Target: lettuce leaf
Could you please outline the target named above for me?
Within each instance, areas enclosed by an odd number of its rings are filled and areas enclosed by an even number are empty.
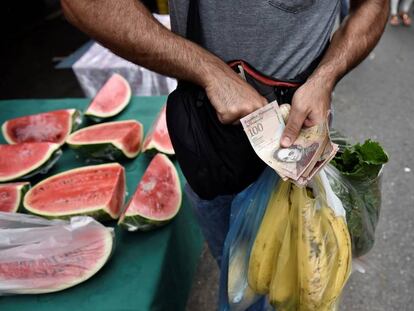
[[[345,148],[343,152],[337,154],[331,162],[341,173],[353,179],[368,180],[372,180],[378,176],[384,164],[388,162],[389,158],[387,154],[378,142],[368,139],[362,144],[356,144]]]

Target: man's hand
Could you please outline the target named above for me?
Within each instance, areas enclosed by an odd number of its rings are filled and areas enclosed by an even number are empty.
[[[316,125],[327,120],[328,112],[330,108],[331,100],[332,87],[329,86],[320,79],[310,79],[298,89],[293,96],[291,108],[287,124],[281,138],[281,143],[282,147],[288,147],[295,141],[298,136],[302,126],[309,127]]]
[[[206,84],[205,88],[208,98],[215,109],[219,120],[225,124],[238,122],[240,118],[262,107],[267,104],[267,100],[263,97],[252,87],[229,68],[229,69],[213,76],[211,80]]]

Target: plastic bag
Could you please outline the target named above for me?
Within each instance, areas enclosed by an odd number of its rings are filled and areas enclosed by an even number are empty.
[[[30,215],[6,213],[0,212],[0,295],[21,294],[34,294],[58,291],[74,286],[88,279],[103,267],[112,253],[114,236],[113,229],[105,227],[90,217],[73,217],[70,221],[56,220],[47,220]]]
[[[369,252],[373,248],[375,237],[375,232],[379,219],[382,197],[381,198],[382,175],[383,167],[388,160],[388,156],[379,143],[371,140],[367,140],[362,144],[358,144],[352,145],[349,139],[336,130],[332,130],[330,134],[332,140],[339,145],[339,151],[333,161],[325,167],[325,171],[329,180],[332,189],[342,202],[346,211],[347,223],[351,235],[353,254],[354,257],[359,257]]]
[[[281,181],[273,171],[267,170],[256,183],[237,196],[232,205],[232,216],[234,216],[225,244],[221,269],[220,298],[220,310],[245,310],[266,295],[277,310],[334,310],[338,298],[351,271],[351,245],[345,219],[345,211],[341,202],[332,190],[324,170],[311,183],[312,191],[308,188],[299,188],[288,182]]]
[[[276,174],[268,168],[258,181],[236,197],[232,205],[232,214],[229,231],[224,247],[220,281],[219,310],[245,310],[266,295],[278,310],[335,310],[342,290],[351,271],[351,257],[354,251],[356,257],[366,253],[373,245],[376,225],[378,221],[381,199],[381,174],[378,170],[389,158],[378,143],[368,140],[362,145],[351,145],[348,139],[333,129],[331,133],[332,140],[339,145],[339,153],[344,153],[359,158],[354,167],[347,167],[348,173],[341,173],[333,165],[328,165],[313,179],[308,188],[300,189],[284,182],[279,183]],[[310,251],[319,252],[317,245],[325,245],[322,265],[315,267],[316,271],[323,271],[321,277],[314,280],[312,287],[306,281],[303,267],[307,261],[300,265],[297,258],[306,258]],[[302,230],[310,222],[319,235],[318,242],[304,252],[303,247],[304,242],[299,238],[307,234],[308,242],[311,237],[311,231]],[[271,251],[262,250],[259,254],[254,255],[255,249],[262,249],[270,246],[279,249],[280,256],[270,256]],[[256,258],[267,261],[265,269],[255,267]],[[279,232],[268,238],[273,230],[276,223],[279,227]],[[257,240],[262,239],[261,247],[255,245]],[[335,230],[329,228],[329,223],[335,223]],[[261,271],[256,277],[253,269]],[[291,198],[292,188],[297,195]],[[267,229],[260,233],[263,224]],[[292,199],[295,204],[296,208],[292,208]],[[368,153],[368,158],[364,157],[364,152]],[[323,216],[318,216],[323,209]],[[309,272],[308,275],[319,276]],[[282,226],[280,218],[284,219]],[[337,281],[333,281],[337,275]]]
[[[330,184],[333,190],[342,202],[346,211],[347,222],[351,237],[353,254],[354,257],[359,257],[369,252],[373,247],[375,239],[375,231],[378,223],[381,206],[381,195],[382,175],[381,173],[377,176],[371,179],[351,179],[340,172],[332,165],[328,165],[325,169]]]
[[[257,181],[235,197],[232,203],[231,211],[230,228],[225,241],[221,266],[219,301],[219,311],[225,311],[229,310],[236,311],[244,311],[251,305],[260,299],[260,295],[255,294],[248,284],[248,269],[250,253],[269,200],[279,180],[279,176],[268,166]]]
[[[294,311],[300,310],[315,311],[326,311],[335,310],[337,301],[351,272],[351,244],[345,218],[345,211],[341,202],[332,190],[323,170],[313,180],[308,188],[300,188],[288,182],[282,182],[278,187],[275,194],[271,198],[254,244],[249,263],[249,283],[250,287],[261,294],[268,294],[270,302],[277,310]]]

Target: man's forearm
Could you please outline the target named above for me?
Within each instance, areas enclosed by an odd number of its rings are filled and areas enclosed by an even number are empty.
[[[124,58],[142,66],[162,74],[194,82],[204,87],[207,86],[209,78],[229,69],[220,59],[193,43],[173,33],[161,25],[139,1],[133,0],[62,0],[62,6],[65,14],[69,21],[86,33]]]
[[[231,123],[259,108],[266,104],[266,99],[258,94],[256,90],[239,77],[231,68],[216,56],[194,43],[173,33],[160,24],[138,0],[61,0],[63,10],[69,21],[95,39],[122,57],[158,73],[193,82],[203,87],[215,110],[220,121],[224,123]]]
[[[290,146],[296,139],[302,126],[313,126],[321,122],[326,121],[327,115],[330,108],[332,91],[336,84],[342,77],[356,66],[370,53],[377,43],[382,34],[387,20],[389,7],[388,0],[350,0],[351,6],[350,14],[345,21],[335,33],[329,47],[322,60],[316,69],[307,80],[296,92],[292,100],[292,107],[288,122],[282,135],[281,144],[284,148]]]
[[[389,0],[350,0],[351,4],[350,15],[335,33],[333,37],[329,48],[315,72],[311,75],[310,80],[315,79],[320,81],[329,88],[333,88],[338,81],[347,73],[360,63],[372,50],[379,40],[384,30],[388,16],[389,4]]]

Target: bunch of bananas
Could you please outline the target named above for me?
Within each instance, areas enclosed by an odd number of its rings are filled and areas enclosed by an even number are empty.
[[[336,302],[350,274],[351,264],[351,246],[350,237],[344,217],[337,216],[327,203],[323,192],[315,199],[312,191],[306,188],[299,188],[289,182],[281,182],[269,201],[267,208],[252,249],[249,262],[248,277],[249,287],[258,294],[268,294],[271,304],[279,311],[331,311],[335,309]]]

